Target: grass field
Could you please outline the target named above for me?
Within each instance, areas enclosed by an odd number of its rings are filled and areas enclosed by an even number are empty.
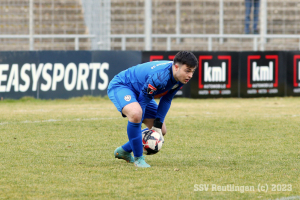
[[[0,199],[278,199],[300,199],[300,152],[299,148],[300,136],[300,98],[221,99],[192,100],[186,99],[175,99],[166,118],[167,130],[164,147],[158,154],[146,157],[146,161],[150,164],[151,168],[143,169],[114,158],[113,153],[114,149],[127,141],[126,126],[128,121],[121,117],[113,105],[107,98],[85,97],[66,100],[38,100],[26,98],[17,101],[13,100],[0,101],[0,157]],[[214,191],[227,189],[227,185],[235,186],[234,191]],[[209,184],[207,191],[200,191],[202,184]]]

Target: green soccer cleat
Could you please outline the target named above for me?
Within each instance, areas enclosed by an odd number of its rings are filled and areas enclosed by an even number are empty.
[[[134,158],[135,162],[134,160],[134,165],[137,167],[141,167],[145,168],[152,167],[150,165],[145,162],[145,157],[143,156],[139,157],[136,157]]]
[[[128,162],[133,163],[134,161],[134,159],[131,154],[132,153],[126,152],[121,146],[117,148],[116,149],[114,152],[115,158],[122,159],[123,159]]]

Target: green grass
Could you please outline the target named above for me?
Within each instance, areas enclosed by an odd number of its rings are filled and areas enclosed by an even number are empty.
[[[122,160],[114,159],[113,152],[116,147],[121,145],[127,141],[126,126],[128,121],[122,118],[108,98],[88,97],[65,100],[39,100],[28,98],[0,101],[0,199],[273,199],[285,197],[300,196],[300,152],[299,148],[300,136],[300,98],[221,99],[192,100],[188,99],[175,99],[166,118],[167,132],[164,145],[160,153],[146,157],[146,161],[150,164],[152,168],[144,169],[137,168]],[[222,187],[231,184],[238,186],[254,186],[256,190],[243,192],[221,191],[212,191],[212,183]],[[292,184],[292,191],[271,191],[273,184]],[[209,191],[194,191],[194,184],[209,184]],[[257,188],[258,184],[268,184],[268,192],[259,192]]]

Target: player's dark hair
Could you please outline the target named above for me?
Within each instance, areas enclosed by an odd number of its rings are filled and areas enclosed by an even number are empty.
[[[177,53],[174,58],[173,62],[174,64],[178,63],[181,64],[186,64],[188,67],[192,67],[193,68],[198,66],[198,61],[194,54],[191,52],[185,51],[181,51]]]

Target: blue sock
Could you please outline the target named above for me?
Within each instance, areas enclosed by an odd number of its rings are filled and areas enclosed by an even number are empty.
[[[123,145],[122,148],[127,152],[131,153],[132,151],[132,149],[130,145],[130,142],[129,141]]]
[[[123,145],[122,148],[127,152],[131,153],[132,151],[132,149],[129,141]],[[146,131],[144,130],[148,130],[148,128],[144,128],[146,129],[141,130],[141,132]]]
[[[127,131],[127,132],[130,144],[131,147],[134,155],[134,157],[141,157],[143,154],[142,134],[141,133],[141,122],[139,123],[133,123],[129,121],[128,120]]]
[[[135,123],[128,121],[127,129],[127,133],[129,140],[131,148],[133,152],[134,157],[141,157],[143,154],[143,148],[142,135],[141,128],[142,122],[138,123]]]

